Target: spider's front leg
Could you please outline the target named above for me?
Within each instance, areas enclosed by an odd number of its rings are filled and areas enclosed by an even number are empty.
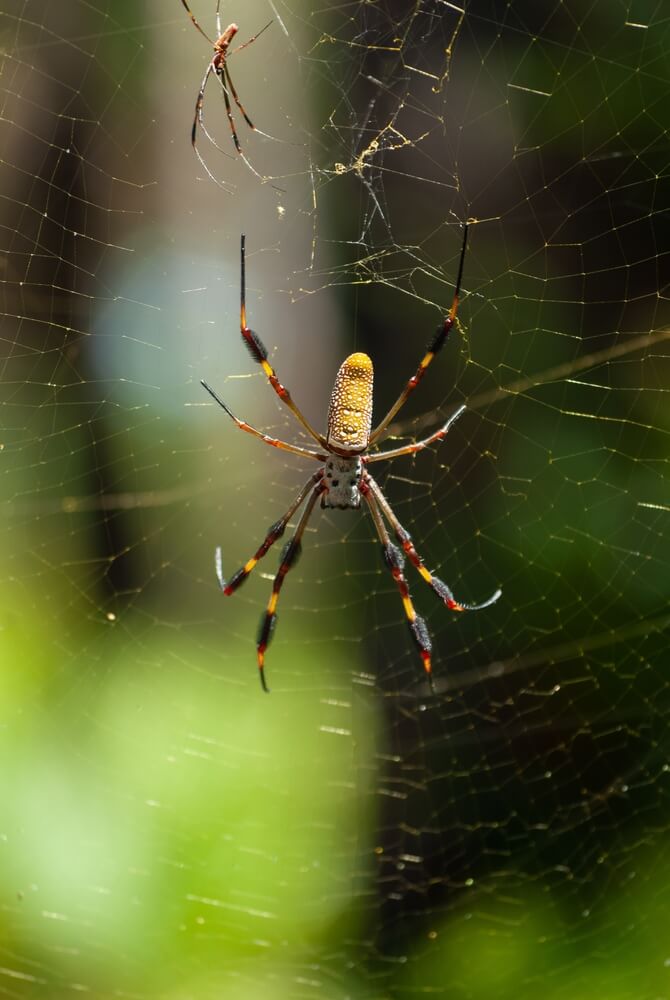
[[[313,439],[319,443],[322,447],[327,448],[327,441],[322,435],[315,431],[294,402],[289,391],[279,380],[274,369],[268,360],[268,351],[258,335],[248,327],[246,313],[246,272],[245,237],[243,233],[240,244],[241,288],[240,303],[240,331],[244,342],[252,358],[259,364],[276,394],[290,410]]]
[[[444,345],[448,335],[455,322],[459,303],[468,233],[468,223],[463,225],[463,238],[456,282],[451,306],[448,315],[439,327],[428,345],[425,353],[414,375],[410,378],[394,404],[382,420],[372,432],[370,439],[370,445],[378,442],[394,418],[412,393],[420,383],[427,369]]]

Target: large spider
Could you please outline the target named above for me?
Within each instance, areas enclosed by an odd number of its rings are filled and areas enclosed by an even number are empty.
[[[277,619],[276,609],[284,579],[300,554],[302,536],[317,500],[323,508],[358,509],[363,498],[369,510],[382,546],[383,558],[399,590],[411,635],[418,649],[432,688],[431,641],[425,620],[416,613],[403,571],[406,556],[445,605],[453,611],[477,610],[487,607],[500,598],[500,589],[482,604],[465,604],[456,599],[447,585],[427,569],[379,486],[368,471],[368,464],[415,453],[442,439],[466,408],[461,405],[440,429],[421,441],[369,455],[370,446],[377,443],[419,382],[435,356],[442,347],[456,319],[467,241],[467,224],[464,231],[457,279],[452,304],[448,315],[432,339],[416,371],[382,421],[371,432],[373,373],[372,361],[365,353],[354,353],[345,359],[337,374],[331,395],[326,437],[314,430],[279,380],[268,360],[268,352],[258,336],[247,326],[245,299],[245,236],[241,236],[241,298],[240,321],[241,335],[252,357],[262,368],[276,393],[322,450],[315,451],[270,437],[234,415],[227,405],[203,379],[202,385],[240,429],[277,448],[324,463],[307,481],[282,517],[271,526],[257,551],[228,581],[223,578],[221,550],[216,549],[216,572],[221,590],[228,597],[244,582],[259,561],[283,534],[292,516],[304,504],[293,536],[284,546],[268,604],[261,621],[257,642],[257,657],[262,687],[268,692],[264,671],[265,656]],[[391,542],[387,523],[393,532],[400,546]]]
[[[221,27],[220,0],[217,0],[216,15],[217,39],[213,41],[202,28],[193,14],[186,0],[181,1],[195,27],[214,49],[214,54],[209,63],[201,84],[197,97],[191,135],[191,139],[194,150],[196,150],[197,127],[200,126],[205,134],[216,147],[220,148],[205,127],[203,120],[203,107],[205,91],[210,76],[213,72],[220,81],[224,99],[226,112],[234,144],[238,153],[245,159],[237,133],[230,103],[230,95],[250,129],[255,130],[255,126],[250,119],[240,101],[232,80],[228,66],[228,60],[232,54],[236,53],[249,46],[271,25],[271,21],[249,39],[231,51],[229,49],[233,39],[239,30],[237,24],[231,23],[222,31]]]

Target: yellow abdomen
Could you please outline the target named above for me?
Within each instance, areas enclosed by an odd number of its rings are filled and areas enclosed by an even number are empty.
[[[344,451],[361,452],[367,448],[370,436],[372,415],[373,368],[370,357],[363,353],[354,353],[347,357],[338,371],[331,395],[328,417],[328,444]]]

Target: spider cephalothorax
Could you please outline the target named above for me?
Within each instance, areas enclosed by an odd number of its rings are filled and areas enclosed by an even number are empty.
[[[415,611],[403,571],[406,558],[445,605],[454,611],[477,610],[492,604],[501,595],[499,589],[484,603],[473,605],[457,601],[447,585],[428,570],[414,547],[410,536],[400,523],[379,486],[367,469],[371,463],[415,453],[444,438],[451,426],[466,409],[460,406],[441,428],[423,440],[386,451],[369,453],[370,447],[376,445],[397,413],[421,380],[427,368],[444,343],[456,317],[467,241],[467,229],[465,225],[458,275],[451,308],[429,345],[416,371],[382,421],[372,430],[373,365],[367,354],[355,353],[346,358],[338,371],[330,399],[326,437],[315,431],[294,402],[288,390],[281,384],[268,360],[267,351],[259,337],[247,326],[245,298],[245,236],[241,237],[241,298],[240,321],[241,334],[254,360],[261,366],[274,390],[322,450],[315,451],[270,437],[235,416],[212,388],[203,380],[203,386],[240,428],[274,447],[317,461],[321,465],[302,488],[285,514],[271,526],[256,553],[227,581],[223,576],[221,550],[216,551],[217,578],[224,595],[230,595],[244,582],[257,563],[283,534],[294,513],[302,506],[295,532],[284,547],[266,610],[262,618],[257,641],[257,655],[262,687],[267,691],[264,670],[265,654],[276,624],[276,609],[283,580],[300,555],[302,535],[318,498],[323,508],[358,509],[363,500],[368,508],[382,546],[382,555],[400,593],[411,635],[420,653],[425,670],[432,686],[431,640],[425,621]],[[391,542],[389,526],[399,544]]]
[[[363,462],[359,455],[347,458],[338,455],[334,455],[328,458],[325,467],[325,488],[321,497],[321,504],[322,508],[330,507],[344,509],[351,508],[356,509],[360,507],[361,501],[360,485],[363,472]]]

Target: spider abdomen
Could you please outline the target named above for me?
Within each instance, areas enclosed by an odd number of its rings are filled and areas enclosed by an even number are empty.
[[[362,452],[367,448],[370,436],[372,413],[373,367],[371,359],[365,353],[354,353],[347,357],[338,371],[332,391],[328,415],[328,444],[337,449],[354,452]]]
[[[325,467],[325,475],[324,479],[325,489],[322,496],[321,506],[345,509],[356,509],[360,507],[361,500],[360,483],[363,470],[363,464],[361,458],[357,456],[349,458],[333,455],[328,458]]]

